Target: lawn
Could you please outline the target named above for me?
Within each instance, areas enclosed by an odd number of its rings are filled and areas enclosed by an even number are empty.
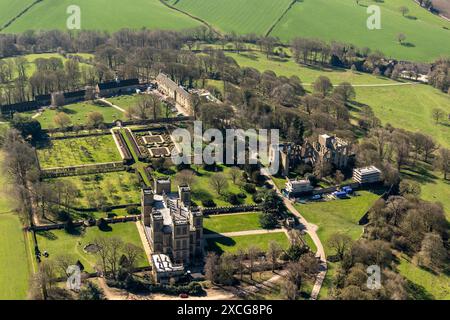
[[[67,30],[66,22],[69,16],[66,12],[68,7],[75,4],[81,8],[81,28],[85,30],[99,30],[114,31],[124,28],[133,28],[140,29],[143,27],[154,29],[184,29],[198,27],[200,23],[189,17],[166,7],[158,0],[136,0],[132,3],[116,0],[98,0],[94,1],[86,0],[48,0],[40,2],[19,19],[2,32],[21,32],[31,29],[35,30],[42,29],[48,30],[53,29]],[[20,0],[21,3],[29,1]]]
[[[450,221],[450,180],[445,181],[443,178],[443,174],[439,172],[435,172],[430,164],[425,164],[422,162],[416,162],[413,168],[407,168],[401,171],[403,179],[415,181],[420,184],[421,190],[421,198],[428,201],[435,202],[441,202],[443,206],[448,220]]]
[[[214,251],[219,253],[228,252],[233,253],[240,249],[245,250],[251,246],[255,246],[263,251],[267,251],[270,241],[275,241],[279,243],[284,249],[287,249],[289,245],[289,241],[284,231],[279,233],[274,233],[251,235],[240,236],[230,237],[224,237],[211,239],[207,239],[207,251]]]
[[[214,215],[205,216],[203,221],[204,225],[205,233],[224,233],[240,231],[253,230],[257,230],[262,229],[259,220],[260,213],[236,213],[238,214]]]
[[[74,138],[59,140],[51,140],[51,145],[37,150],[39,160],[41,168],[65,167],[88,164],[103,163],[121,161],[120,155],[111,135],[94,136],[79,138]]]
[[[400,59],[420,61],[430,61],[450,52],[450,31],[443,27],[450,28],[450,23],[426,11],[410,0],[395,0],[380,2],[364,0],[358,5],[356,1],[340,0],[304,0],[295,4],[272,32],[272,36],[277,36],[286,41],[298,36],[322,39],[328,41],[339,41],[353,44],[359,47],[366,47],[384,52],[388,57],[394,57]],[[367,25],[368,16],[367,12],[367,6],[377,4],[381,9],[381,30],[368,30]],[[404,45],[400,45],[396,39],[398,33],[404,33],[407,37]],[[399,10],[400,6],[405,6],[409,9],[409,13],[403,17]]]
[[[49,254],[49,259],[55,258],[56,256],[66,254],[72,255],[74,264],[78,259],[84,266],[86,271],[92,272],[97,261],[97,257],[93,254],[87,253],[82,248],[91,243],[98,237],[116,237],[120,238],[126,243],[131,243],[142,248],[142,257],[139,259],[138,266],[148,266],[148,261],[145,256],[143,246],[135,223],[133,222],[110,224],[111,231],[102,231],[97,227],[91,227],[78,234],[69,234],[64,230],[56,230],[37,233],[37,239],[39,248],[41,252],[47,251]]]
[[[241,188],[237,181],[234,185],[229,175],[229,173],[231,168],[224,165],[218,165],[219,170],[216,172],[208,171],[200,167],[196,173],[194,182],[191,186],[192,194],[192,200],[196,202],[200,207],[203,201],[210,199],[214,200],[217,206],[231,206],[232,204],[223,196],[219,196],[211,187],[209,181],[212,176],[219,173],[225,175],[228,179],[228,187],[225,192],[236,194],[242,193],[246,195],[246,199],[240,199],[241,204],[251,205],[255,204],[251,195]],[[174,166],[173,170],[173,174],[169,175],[172,179],[172,191],[177,191],[177,187],[175,181],[175,176],[176,170]],[[168,176],[155,171],[152,173],[156,176]]]
[[[55,116],[60,112],[66,113],[70,118],[71,124],[76,125],[83,125],[87,124],[88,114],[92,112],[98,112],[102,114],[104,118],[104,123],[112,123],[116,120],[120,120],[124,118],[124,113],[112,107],[103,106],[95,105],[86,101],[81,103],[71,104],[66,106],[55,109],[47,109],[40,115],[36,118],[41,124],[42,128],[46,129],[58,127],[57,126],[54,121]]]
[[[95,208],[102,205],[111,206],[120,205],[124,205],[132,203],[136,204],[140,202],[140,185],[136,175],[135,174],[122,171],[124,172],[115,172],[99,174],[95,174],[71,177],[63,177],[49,180],[53,182],[60,181],[65,181],[73,183],[79,191],[79,195],[77,197],[76,206],[80,208]]]
[[[0,214],[0,289],[0,300],[10,299],[17,300],[21,300],[26,299],[27,295],[29,276],[30,272],[29,257],[25,240],[24,234],[21,228],[22,226],[19,218],[15,215],[9,214]]]
[[[450,278],[444,274],[434,274],[413,264],[409,259],[404,256],[400,256],[400,262],[397,268],[401,275],[405,277],[409,283],[410,287],[414,288],[414,298],[421,300],[435,299],[438,300],[450,300]]]
[[[145,95],[132,94],[134,95],[124,95],[107,99],[109,102],[123,109],[127,110],[131,107],[135,107],[138,104],[139,100]],[[172,111],[166,109],[168,106],[162,103],[160,113],[157,117],[165,117],[167,113],[167,110],[169,116],[173,115]]]
[[[359,196],[351,197],[350,199],[326,201],[295,205],[297,209],[304,217],[309,222],[315,224],[319,227],[318,231],[318,235],[324,246],[327,255],[334,254],[331,250],[327,243],[330,236],[334,233],[343,233],[351,237],[356,241],[361,235],[364,228],[357,223],[372,206],[379,197],[379,195],[366,191],[358,191]]]

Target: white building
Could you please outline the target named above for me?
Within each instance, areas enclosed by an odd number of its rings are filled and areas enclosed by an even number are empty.
[[[374,166],[371,166],[367,167],[354,169],[353,174],[353,180],[356,182],[363,184],[380,182],[381,180],[381,171],[377,168]]]
[[[286,182],[286,187],[285,189],[289,195],[294,194],[298,194],[305,193],[309,192],[313,190],[313,186],[311,184],[309,180],[288,180],[288,182]]]
[[[170,257],[164,254],[152,254],[152,272],[157,283],[168,284],[171,278],[177,279],[184,275],[184,265],[173,265],[171,261]]]

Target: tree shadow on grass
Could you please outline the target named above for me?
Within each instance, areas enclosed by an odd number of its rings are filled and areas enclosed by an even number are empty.
[[[424,287],[413,282],[409,280],[407,280],[407,290],[412,299],[417,300],[434,300],[434,296],[427,291]]]
[[[236,245],[236,244],[235,240],[229,237],[220,236],[220,237],[209,239],[207,239],[207,251],[211,252],[215,252],[220,255],[220,254],[224,253],[224,251],[219,245],[219,244],[223,246],[230,247],[232,247]],[[215,234],[219,235],[220,234],[216,233],[213,232],[209,234]]]
[[[42,237],[47,239],[48,240],[57,240],[58,238],[56,234],[50,231],[38,231],[37,234],[38,235]]]

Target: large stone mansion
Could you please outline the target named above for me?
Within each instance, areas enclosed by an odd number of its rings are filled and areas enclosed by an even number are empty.
[[[163,73],[158,73],[160,74],[156,77],[156,81],[158,85],[158,90],[169,97],[174,100],[177,105],[184,109],[187,114],[192,115],[193,113],[193,102],[192,95],[179,85],[175,82],[167,75]]]
[[[183,265],[188,265],[200,261],[203,256],[203,216],[199,208],[191,206],[191,191],[189,186],[182,186],[178,187],[178,193],[171,193],[171,183],[169,178],[159,178],[155,180],[154,189],[143,189],[141,198],[142,210],[142,222],[147,240],[153,255],[163,255],[167,265],[174,265],[174,273],[165,271],[168,277],[174,277],[179,274],[179,267]],[[156,277],[161,279],[161,274]]]

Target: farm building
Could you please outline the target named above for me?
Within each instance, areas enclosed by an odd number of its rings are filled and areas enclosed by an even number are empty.
[[[364,184],[372,183],[376,183],[381,181],[381,171],[377,168],[374,166],[371,166],[367,167],[354,169],[353,174],[353,180],[359,183]]]
[[[112,81],[98,84],[96,90],[97,95],[101,97],[109,97],[115,95],[130,93],[139,88],[140,84],[138,79],[134,79],[120,80],[119,79]]]
[[[183,88],[178,85],[167,75],[163,73],[161,73],[157,76],[156,81],[158,85],[158,90],[169,97],[175,101],[175,103],[182,107],[188,114],[192,114],[193,110],[193,106],[192,95]]]

